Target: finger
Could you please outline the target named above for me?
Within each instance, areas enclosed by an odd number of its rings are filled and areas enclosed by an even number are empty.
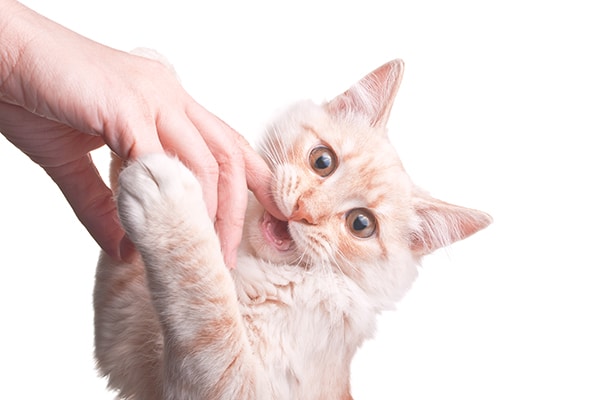
[[[236,149],[228,153],[232,160],[228,160],[225,156],[220,164],[220,171],[218,193],[219,202],[215,224],[215,228],[220,238],[222,250],[226,265],[230,268],[234,268],[237,261],[237,250],[241,242],[248,198],[248,194],[244,180],[245,168],[243,161],[243,155]]]
[[[251,146],[245,138],[230,127],[223,121],[206,110],[202,111],[210,116],[204,121],[214,120],[213,124],[219,126],[219,129],[227,131],[228,135],[222,135],[230,138],[236,142],[233,148],[241,149],[241,154],[244,160],[246,187],[252,191],[258,200],[265,208],[268,212],[276,218],[283,220],[288,220],[281,212],[273,199],[271,186],[273,178],[272,173],[263,159]]]
[[[231,268],[235,266],[237,250],[241,242],[244,220],[247,204],[247,186],[245,174],[245,162],[244,155],[241,150],[243,139],[240,135],[212,114],[203,108],[199,106],[190,113],[190,117],[199,130],[219,165],[218,205],[215,226],[221,242],[222,251],[227,265]]]
[[[133,117],[122,124],[121,127],[111,127],[106,129],[103,137],[107,144],[118,156],[124,160],[135,159],[145,154],[160,153],[164,152],[163,146],[158,135],[156,124],[154,120],[150,118],[146,118],[142,116],[137,118]],[[139,110],[133,110],[135,111],[124,115],[139,115]]]
[[[120,259],[129,263],[133,263],[135,255],[139,255],[136,248],[132,241],[129,239],[127,235],[124,235],[120,243],[119,249]]]
[[[218,202],[219,166],[207,144],[196,127],[187,116],[177,118],[170,116],[166,116],[160,120],[158,124],[162,142],[166,150],[174,154],[195,174],[202,184],[203,194],[204,200],[210,217],[214,220],[217,214]]]
[[[273,175],[266,163],[246,141],[246,145],[242,147],[245,160],[246,172],[246,176],[248,187],[254,194],[257,199],[265,208],[268,212],[276,218],[282,220],[287,220],[278,207],[272,195],[272,187]]]
[[[120,243],[125,234],[119,223],[112,192],[104,183],[88,154],[81,158],[59,166],[44,168],[59,187],[70,204],[79,219],[103,250],[116,259],[121,259],[120,248]]]

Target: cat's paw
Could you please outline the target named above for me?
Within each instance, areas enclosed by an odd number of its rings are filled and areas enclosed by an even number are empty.
[[[138,246],[150,246],[158,240],[171,237],[182,230],[191,228],[200,229],[208,227],[212,228],[212,223],[208,217],[203,199],[201,185],[192,173],[178,160],[163,154],[151,154],[139,158],[124,169],[119,176],[119,192],[117,196],[118,213],[124,228],[131,240]]]

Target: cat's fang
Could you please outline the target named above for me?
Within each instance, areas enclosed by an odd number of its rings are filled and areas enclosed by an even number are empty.
[[[265,211],[261,224],[261,228],[264,238],[275,248],[280,251],[286,251],[290,249],[292,245],[292,239],[288,231],[288,223],[277,219],[269,213]]]

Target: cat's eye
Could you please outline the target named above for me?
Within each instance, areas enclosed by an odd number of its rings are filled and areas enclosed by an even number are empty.
[[[334,172],[337,167],[337,158],[334,152],[329,148],[325,146],[318,146],[311,150],[309,157],[309,160],[311,167],[316,173],[322,177],[326,177],[330,175]]]
[[[374,235],[377,229],[376,219],[372,212],[364,208],[358,208],[349,211],[346,216],[346,225],[349,231],[355,236],[359,238],[368,238]]]

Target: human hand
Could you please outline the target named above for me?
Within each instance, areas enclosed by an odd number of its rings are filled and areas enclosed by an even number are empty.
[[[247,200],[246,188],[250,188],[272,214],[283,218],[269,195],[270,173],[265,163],[239,134],[198,104],[188,95],[168,68],[157,62],[112,49],[82,37],[36,14],[15,2],[0,1],[11,21],[0,19],[0,29],[6,39],[8,55],[0,66],[0,131],[34,161],[44,168],[61,189],[77,215],[102,248],[115,258],[128,257],[124,234],[117,220],[113,196],[98,174],[88,152],[106,143],[122,159],[135,158],[147,153],[166,152],[177,155],[196,175],[203,184],[205,202],[219,236],[227,266],[234,267],[237,248],[241,240],[243,221]]]

